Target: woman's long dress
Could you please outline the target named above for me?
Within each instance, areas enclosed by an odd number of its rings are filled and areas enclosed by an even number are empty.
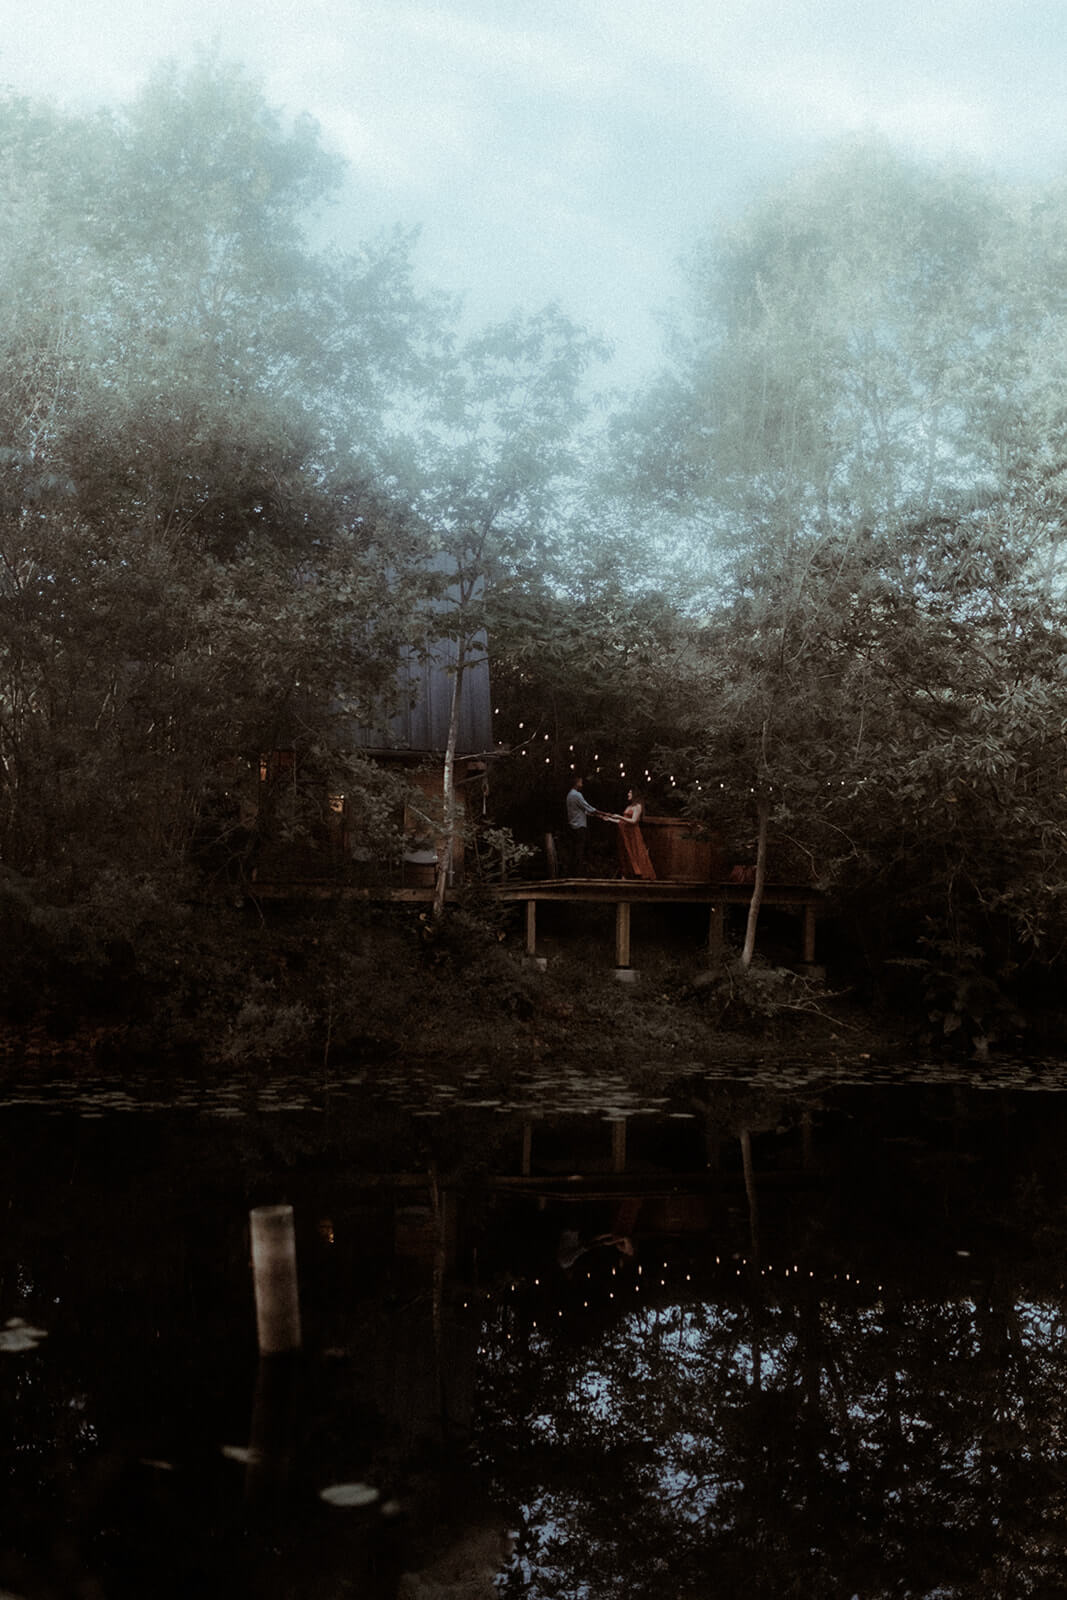
[[[624,876],[655,880],[656,874],[645,844],[639,823],[642,810],[640,805],[630,805],[622,814],[624,820],[618,824],[618,846],[620,863]]]

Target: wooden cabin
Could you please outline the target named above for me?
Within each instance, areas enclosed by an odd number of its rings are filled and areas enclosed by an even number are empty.
[[[443,776],[457,651],[453,640],[436,640],[422,657],[412,656],[399,667],[396,702],[400,707],[376,726],[353,729],[353,747],[404,774],[407,783],[425,795],[425,806],[413,799],[405,807],[404,832],[407,843],[400,864],[401,883],[412,888],[433,886],[440,840],[434,821],[441,809]],[[483,640],[463,674],[454,780],[460,824],[482,807],[486,789],[489,756],[492,746],[492,718],[488,654]],[[452,882],[462,881],[464,862],[462,842],[457,839],[452,858]]]
[[[299,845],[278,842],[265,845],[255,874],[257,881],[370,878],[413,889],[433,887],[439,850],[444,770],[457,652],[455,640],[436,638],[400,661],[392,690],[383,701],[379,720],[342,726],[339,744],[397,772],[409,794],[402,826],[405,845],[398,858],[388,863],[375,859],[344,793],[328,793],[318,775],[300,764],[294,749],[268,751],[260,759],[257,792],[250,810],[255,817],[298,817],[298,827],[266,826],[279,841],[295,831],[306,841]],[[492,734],[488,655],[484,639],[476,642],[463,674],[454,778],[459,823],[483,804]],[[451,883],[462,882],[464,864],[463,842],[457,840],[452,853]]]

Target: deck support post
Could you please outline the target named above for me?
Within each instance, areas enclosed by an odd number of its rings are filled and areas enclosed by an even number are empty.
[[[708,940],[707,945],[709,961],[714,965],[721,959],[724,941],[724,909],[721,902],[709,906]]]
[[[536,956],[536,901],[532,898],[525,901],[525,952],[527,956],[532,957]]]
[[[616,907],[615,942],[615,968],[628,968],[630,964],[630,944],[631,906],[629,901],[619,901]]]

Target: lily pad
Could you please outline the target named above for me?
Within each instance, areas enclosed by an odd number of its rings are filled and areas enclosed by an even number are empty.
[[[368,1483],[343,1483],[330,1486],[320,1491],[320,1498],[328,1504],[336,1507],[349,1508],[367,1507],[379,1500],[379,1490]]]
[[[20,1318],[10,1318],[0,1332],[0,1352],[11,1353],[19,1353],[34,1349],[40,1341],[48,1336],[46,1330],[33,1327]]]

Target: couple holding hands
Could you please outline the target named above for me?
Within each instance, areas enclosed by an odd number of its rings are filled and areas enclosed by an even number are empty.
[[[618,840],[619,860],[623,876],[654,879],[656,875],[641,832],[640,823],[644,809],[642,800],[632,788],[628,792],[626,809],[621,813],[604,812],[590,804],[583,793],[584,779],[576,776],[566,798],[567,828],[571,876],[584,876],[588,830],[588,818],[592,816],[619,826]]]

